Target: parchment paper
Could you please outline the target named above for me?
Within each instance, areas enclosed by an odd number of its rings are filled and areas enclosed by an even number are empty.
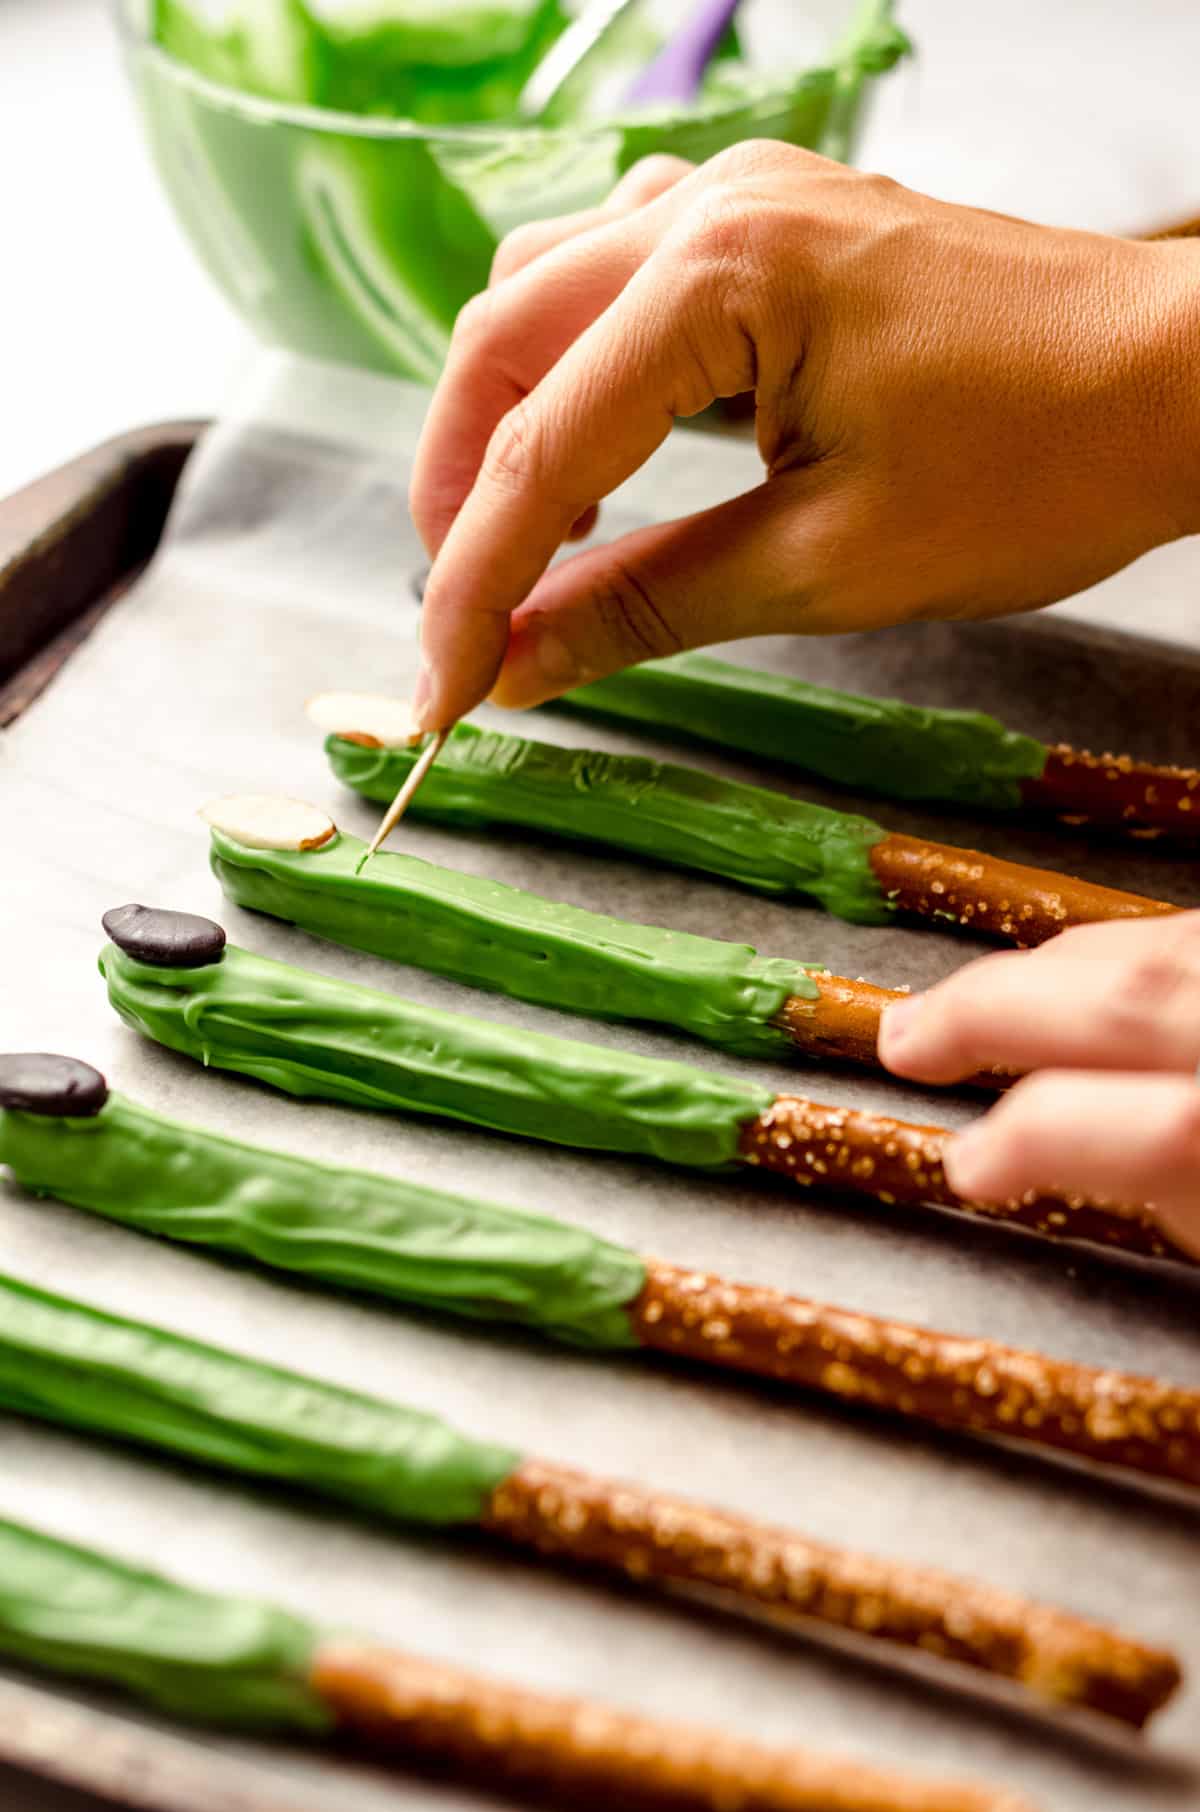
[[[301,706],[325,687],[407,689],[414,675],[416,614],[406,580],[423,562],[403,506],[406,464],[423,399],[389,384],[273,361],[192,463],[164,555],[1,746],[0,1046],[71,1051],[148,1104],[240,1136],[476,1192],[597,1226],[643,1250],[871,1310],[1200,1384],[1199,1293],[1182,1274],[1111,1263],[956,1221],[804,1198],[756,1185],[517,1142],[442,1124],[298,1104],[159,1051],[116,1024],[95,969],[101,911],[130,899],[212,914],[250,948],[431,1002],[712,1066],[737,1063],[684,1040],[541,1012],[337,949],[225,905],[207,869],[207,836],[193,814],[208,797],[230,790],[282,790],[325,804],[349,830],[368,831],[374,811],[336,788]],[[264,1357],[425,1406],[517,1447],[793,1524],[816,1535],[974,1574],[1172,1643],[1200,1669],[1198,1507],[1107,1479],[650,1362],[591,1359],[506,1333],[338,1297],[153,1242],[0,1185],[1,1263],[16,1275]],[[1011,1780],[1051,1812],[1195,1806],[1198,1690],[1189,1688],[1146,1745],[1086,1735],[868,1657],[621,1592],[473,1546],[376,1529],[309,1504],[14,1421],[1,1422],[0,1508],[212,1586],[271,1596],[329,1623],[552,1687],[919,1768]],[[1158,554],[1072,608],[1109,625],[1098,638],[1056,621],[742,646],[736,658],[933,702],[976,704],[1044,736],[1194,760],[1200,654],[1104,640],[1117,625],[1167,629],[1196,596],[1200,546]],[[882,981],[923,985],[979,952],[970,940],[921,929],[868,930],[713,882],[533,840],[442,831],[409,821],[403,839],[416,852],[598,909],[738,939]],[[780,772],[771,783],[866,809],[884,821],[1196,903],[1195,862],[835,795]],[[608,511],[603,532],[733,491],[757,470],[744,446],[682,433]],[[402,1783],[300,1752],[212,1739],[213,1750],[267,1760],[304,1808],[467,1807],[484,1803],[454,1788]],[[976,1106],[841,1072],[747,1064],[773,1086],[960,1123]],[[655,749],[648,739],[547,710],[527,726],[554,741]],[[761,767],[673,746],[677,759],[760,780]]]

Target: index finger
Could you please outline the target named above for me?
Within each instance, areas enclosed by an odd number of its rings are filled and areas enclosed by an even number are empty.
[[[559,241],[466,305],[456,323],[447,360],[419,440],[410,487],[410,508],[429,555],[435,557],[475,480],[490,437],[506,413],[522,401],[578,337],[613,302],[668,229],[683,201],[681,176],[668,185],[665,172],[656,164],[635,166],[591,224],[579,229],[561,221],[544,225],[543,235],[556,229]]]
[[[582,334],[522,403],[508,412],[492,434],[476,479],[445,540],[427,583],[422,620],[423,651],[430,674],[421,727],[442,728],[472,710],[490,691],[507,645],[510,615],[534,587],[579,516],[638,470],[667,437],[676,417],[695,414],[719,396],[753,386],[753,353],[742,333],[716,327],[709,356],[698,350],[705,338],[703,286],[667,265],[669,246],[662,247],[639,269],[613,304]]]
[[[1021,1071],[1054,1068],[1191,1072],[1200,1057],[1200,913],[1159,921],[1082,927],[1060,935],[1035,951],[1000,953],[975,960],[925,993],[888,1008],[880,1027],[880,1059],[894,1072],[925,1083],[949,1084],[997,1064]]]

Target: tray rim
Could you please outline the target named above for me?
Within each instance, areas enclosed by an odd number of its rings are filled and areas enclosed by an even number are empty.
[[[0,500],[0,733],[16,721],[51,684],[76,651],[146,569],[161,544],[183,475],[211,420],[180,418],[145,425],[111,437]],[[979,620],[979,627],[1115,654],[1139,655],[1200,671],[1200,648],[1162,635],[1125,629],[1056,614],[1053,606]],[[52,628],[6,675],[3,663],[3,636],[7,619],[18,614],[35,587],[45,602]],[[132,531],[121,540],[117,523],[101,571],[80,576],[72,570],[82,532],[106,510],[116,516],[128,510],[125,527]],[[264,432],[286,444],[292,437],[276,427]],[[903,632],[902,623],[877,632],[883,635]],[[916,626],[930,626],[936,619],[917,619]],[[1187,230],[1200,233],[1200,220]]]
[[[143,426],[112,437],[47,472],[0,501],[0,731],[17,720],[51,682],[111,606],[126,591],[157,551],[185,464],[208,423],[180,418]],[[5,628],[14,638],[15,658],[5,660]]]

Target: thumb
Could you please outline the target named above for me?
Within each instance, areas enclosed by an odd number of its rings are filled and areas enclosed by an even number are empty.
[[[553,567],[512,617],[507,651],[490,699],[509,708],[528,708],[638,662],[717,642],[786,630],[802,633],[824,587],[822,573],[830,564],[823,551],[828,479],[817,466],[776,477],[731,501],[691,517],[637,531]]]

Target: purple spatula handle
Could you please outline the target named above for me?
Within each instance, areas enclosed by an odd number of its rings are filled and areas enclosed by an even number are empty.
[[[698,0],[689,17],[630,88],[627,98],[630,102],[684,104],[694,99],[700,89],[706,69],[739,7],[741,0]]]

